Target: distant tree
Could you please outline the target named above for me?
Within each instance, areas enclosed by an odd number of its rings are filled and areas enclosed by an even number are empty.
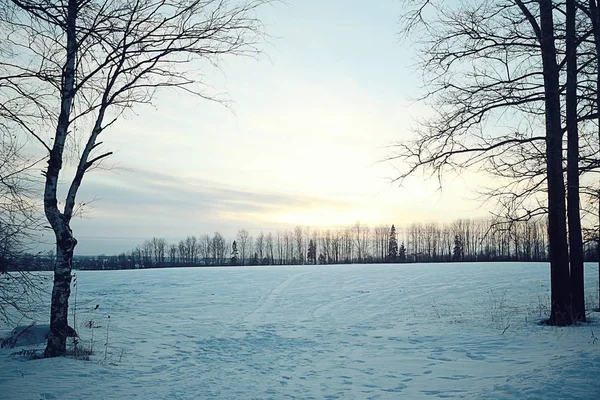
[[[203,234],[200,239],[199,252],[199,256],[202,260],[203,264],[206,265],[210,263],[210,259],[212,252],[212,247],[213,243],[212,238],[207,234]]]
[[[343,257],[343,261],[346,263],[353,263],[353,252],[354,248],[353,243],[352,227],[348,227],[341,232],[341,242]]]
[[[186,253],[189,265],[196,265],[198,261],[199,246],[198,241],[195,235],[187,237],[185,241]]]
[[[142,245],[142,263],[144,268],[149,268],[153,267],[154,263],[153,262],[154,246],[150,240],[146,240]]]
[[[341,236],[341,232],[337,231],[331,235],[331,253],[330,260],[328,260],[328,262],[332,262],[336,264],[340,262],[341,258],[342,250]]]
[[[225,263],[226,257],[227,248],[224,237],[218,232],[215,232],[212,241],[211,250],[212,248],[212,257],[214,261],[215,265],[222,265]]]
[[[165,255],[167,248],[167,244],[166,239],[162,238],[158,238],[154,237],[151,241],[153,248],[154,256],[154,260],[157,265],[163,265],[165,262]]]
[[[134,268],[142,268],[143,260],[141,247],[138,245],[132,250],[131,255],[133,260],[134,266]]]
[[[404,243],[401,243],[401,244],[398,251],[398,261],[401,262],[405,262],[406,260],[406,249]]]
[[[282,238],[281,232],[278,231],[276,235],[276,247],[277,251],[278,259],[277,263],[280,265],[283,264],[284,258],[284,242]]]
[[[265,236],[263,232],[262,232],[256,237],[255,242],[255,251],[257,252],[259,260],[263,261],[264,257],[265,243]]]
[[[259,265],[260,261],[258,254],[258,253],[255,252],[251,259],[249,264],[252,266],[254,266]]]
[[[265,240],[266,252],[266,256],[268,259],[267,265],[274,265],[274,252],[275,254],[274,246],[274,242],[272,234],[269,232]]]
[[[303,250],[301,254],[305,258],[308,252],[308,245],[311,238],[312,238],[310,230],[310,227],[306,226],[303,229],[303,237],[304,235],[303,246],[304,244]]]
[[[394,262],[397,260],[398,256],[398,244],[396,236],[396,229],[394,225],[392,225],[389,233],[388,250],[388,257],[387,255],[388,262]]]
[[[464,250],[462,241],[458,235],[456,235],[454,239],[453,256],[453,261],[462,261],[464,257]]]
[[[174,244],[170,244],[168,247],[169,261],[171,264],[175,264],[177,261],[178,247]]]
[[[184,240],[180,240],[178,244],[178,249],[179,259],[180,263],[184,264],[187,263],[186,250],[185,242]]]
[[[307,260],[309,263],[316,264],[317,258],[316,244],[314,240],[310,238],[309,242],[307,256]]]
[[[368,262],[372,262],[372,258],[369,253],[369,246],[372,242],[373,241],[369,240],[370,234],[370,227],[367,225],[362,227],[361,233],[362,237],[360,243],[360,247],[361,245],[360,251],[359,251],[361,255],[363,263]]]
[[[320,253],[318,259],[319,264],[327,264],[327,260],[326,256],[322,253]]]
[[[232,266],[236,266],[239,265],[239,252],[238,250],[236,241],[234,240],[232,244],[232,249],[230,263]]]
[[[238,231],[237,238],[237,242],[239,243],[240,249],[241,261],[241,265],[244,265],[246,262],[247,252],[250,251],[251,247],[252,238],[247,230],[243,229]]]
[[[332,237],[331,230],[327,229],[323,234],[319,235],[319,243],[321,251],[321,255],[323,256],[323,262],[319,256],[319,263],[321,264],[332,263]]]
[[[363,236],[362,231],[365,229],[363,225],[361,225],[360,221],[358,221],[354,224],[353,229],[355,236],[355,242],[357,253],[358,259],[358,263],[361,263],[363,258],[363,251],[362,251],[364,247],[363,242]]]
[[[383,262],[388,259],[389,241],[389,228],[385,225],[381,225],[374,228],[372,239],[372,243],[373,255],[377,262]]]
[[[296,246],[296,249],[297,261],[293,263],[303,264],[304,262],[304,256],[303,252],[304,244],[304,240],[302,228],[300,226],[296,226],[294,230],[294,238]]]

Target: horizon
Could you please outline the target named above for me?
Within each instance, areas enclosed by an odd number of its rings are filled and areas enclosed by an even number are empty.
[[[432,228],[440,232],[450,231],[464,239],[463,236],[468,234],[469,229],[476,231],[477,235],[481,236],[481,228],[485,226],[486,233],[480,239],[503,234],[504,228],[492,231],[487,230],[497,221],[492,217],[461,218],[445,221],[416,221],[404,224],[394,223],[366,224],[359,221],[352,223],[333,226],[320,226],[298,225],[268,230],[251,230],[241,227],[226,234],[219,230],[208,232],[198,232],[182,236],[149,235],[136,237],[118,236],[103,237],[99,236],[79,238],[84,242],[84,249],[95,248],[96,246],[89,246],[89,242],[105,241],[109,243],[118,243],[119,247],[112,253],[100,253],[75,251],[75,255],[84,257],[105,256],[109,257],[124,254],[130,254],[137,248],[154,239],[164,239],[168,245],[172,244],[176,245],[185,240],[194,237],[200,241],[205,236],[212,238],[216,233],[222,236],[227,246],[231,247],[232,243],[239,239],[239,235],[242,230],[248,232],[251,243],[260,235],[268,236],[270,234],[274,238],[278,235],[294,234],[295,229],[301,229],[305,238],[312,236],[316,239],[324,238],[324,235],[330,233],[334,234],[345,231],[351,231],[353,236],[357,223],[368,235],[369,240],[374,241],[376,236],[381,234],[375,231],[383,228],[388,233],[394,226],[398,243],[406,245],[408,254],[412,251],[411,230],[415,229],[422,235],[428,235],[425,231]],[[54,251],[54,245],[47,243],[32,247],[32,251],[44,253]],[[537,217],[527,221],[516,221],[515,224],[530,224],[535,225],[544,221],[544,217]]]

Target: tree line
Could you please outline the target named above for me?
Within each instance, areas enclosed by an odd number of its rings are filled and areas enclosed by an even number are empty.
[[[348,263],[435,262],[548,261],[548,244],[547,221],[541,217],[527,221],[519,221],[509,225],[496,225],[494,219],[459,219],[450,223],[413,223],[397,230],[395,225],[380,225],[372,227],[359,222],[345,227],[329,229],[319,229],[297,226],[293,229],[267,233],[261,232],[253,237],[246,229],[239,230],[235,238],[226,238],[219,232],[197,236],[193,235],[172,244],[164,238],[155,237],[145,241],[130,251],[111,256],[79,257],[74,261],[77,269],[122,269],[188,266],[340,264]],[[597,244],[589,241],[586,245],[586,257],[589,261],[596,260],[598,256]]]

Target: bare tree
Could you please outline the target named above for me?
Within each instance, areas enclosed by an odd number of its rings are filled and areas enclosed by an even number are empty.
[[[184,240],[180,240],[178,244],[178,249],[179,259],[182,264],[186,264],[188,261],[187,254],[186,245]]]
[[[199,255],[203,262],[205,266],[209,263],[209,259],[211,255],[212,244],[212,240],[210,236],[207,234],[201,235],[200,242]]]
[[[285,231],[284,234],[283,241],[285,250],[284,253],[285,257],[285,261],[284,264],[287,265],[291,264],[293,259],[294,259],[294,244],[293,233],[289,231]]]
[[[281,233],[280,231],[277,231],[275,245],[277,250],[278,262],[276,262],[280,265],[282,265],[284,260],[284,245]]]
[[[186,254],[188,255],[189,263],[189,264],[193,265],[197,264],[198,252],[198,242],[196,236],[192,235],[187,237],[185,242],[186,250]]]
[[[151,241],[152,247],[153,247],[154,261],[157,265],[163,265],[165,262],[165,256],[167,249],[167,244],[166,239],[162,238],[158,238],[154,237]]]
[[[32,318],[42,303],[42,296],[46,293],[45,289],[47,282],[46,277],[26,271],[33,267],[32,263],[38,262],[40,257],[36,256],[24,257],[27,251],[33,250],[32,243],[40,239],[34,237],[35,230],[40,227],[41,215],[37,212],[38,208],[32,198],[36,194],[31,184],[31,169],[36,163],[26,156],[21,145],[10,131],[11,122],[7,115],[2,115],[0,106],[0,321],[9,324],[13,324],[22,318]]]
[[[331,231],[332,230],[328,229],[326,231],[321,233],[319,236],[319,246],[322,250],[321,249],[322,252],[324,263],[331,263],[331,241],[332,243],[331,236]]]
[[[211,246],[212,254],[212,258],[214,261],[215,265],[223,265],[225,261],[227,255],[227,251],[230,246],[228,246],[223,236],[219,232],[215,232],[213,237]]]
[[[10,325],[24,318],[32,318],[41,305],[43,296],[47,294],[46,286],[48,282],[46,276],[30,273],[27,269],[33,269],[41,260],[41,253],[34,256],[26,256],[27,252],[36,251],[33,243],[40,241],[35,232],[41,229],[42,216],[35,198],[40,195],[36,188],[32,170],[41,160],[32,159],[25,150],[24,143],[16,134],[19,128],[19,122],[24,116],[19,104],[28,98],[24,90],[14,86],[10,80],[0,78],[0,321]],[[0,42],[0,57],[7,56],[4,45]]]
[[[274,247],[274,241],[271,233],[270,231],[266,237],[265,242],[266,253],[268,258],[268,264],[270,265],[274,265],[274,252],[275,254]]]
[[[570,288],[572,304],[572,313],[575,320],[582,321],[586,320],[585,306],[583,244],[581,221],[580,202],[579,136],[578,121],[578,97],[577,93],[578,67],[577,49],[579,40],[576,29],[577,9],[575,0],[566,0],[566,80],[566,95],[565,99],[566,111],[567,153],[567,205],[568,227],[568,242],[570,273]]]
[[[255,252],[258,256],[259,263],[262,264],[264,263],[265,239],[265,236],[263,232],[262,232],[256,237],[255,242]]]
[[[551,273],[551,314],[549,323],[559,325],[572,323],[571,296],[583,294],[571,289],[570,280],[580,280],[583,276],[574,262],[575,270],[570,271],[567,237],[564,171],[563,162],[563,118],[561,102],[563,70],[568,58],[561,59],[567,46],[574,52],[576,46],[564,44],[565,26],[563,5],[549,0],[530,1],[506,0],[495,2],[448,4],[430,1],[408,1],[410,8],[404,21],[407,33],[422,28],[423,48],[421,65],[429,88],[426,97],[436,105],[436,116],[422,122],[415,141],[400,145],[398,156],[408,168],[400,174],[399,180],[420,170],[431,171],[440,181],[445,170],[462,171],[469,168],[477,168],[511,180],[495,189],[494,196],[511,220],[528,219],[541,214],[548,214]],[[578,170],[577,161],[571,157],[571,195],[575,196],[577,183],[573,172]],[[576,132],[573,127],[583,116],[574,116],[570,107],[567,127]],[[458,239],[468,246],[472,246],[467,235]],[[573,223],[576,219],[577,207],[572,199]],[[572,62],[566,69],[572,73],[579,71]],[[537,133],[537,123],[544,124],[543,134]],[[571,94],[577,87],[576,79],[571,79]],[[435,3],[433,13],[426,12],[425,8]],[[578,241],[573,238],[574,249]]]
[[[301,226],[296,226],[293,235],[296,247],[297,263],[300,265],[304,264],[304,240],[303,231]]]
[[[237,243],[239,248],[241,259],[241,265],[245,265],[248,251],[250,251],[251,247],[251,242],[252,240],[247,230],[243,229],[238,231],[237,238]]]
[[[154,264],[154,260],[153,256],[154,254],[154,246],[150,240],[145,240],[141,247],[142,257],[142,264],[144,268],[149,268],[153,266]]]
[[[169,261],[171,264],[175,264],[177,263],[178,253],[178,247],[174,244],[169,244],[168,247]]]
[[[589,97],[591,105],[592,114],[595,125],[592,130],[596,136],[596,143],[598,146],[598,151],[592,159],[597,163],[600,158],[597,154],[600,152],[600,69],[597,64],[597,61],[600,57],[600,12],[597,0],[588,0],[587,2],[581,1],[577,3],[578,8],[584,13],[589,21],[593,38],[593,42],[592,59],[596,59],[596,63],[591,63],[592,66],[590,82]],[[596,178],[596,188],[587,190],[588,199],[589,198],[596,202],[596,208],[595,217],[596,222],[593,226],[586,229],[587,235],[595,238],[598,248],[598,271],[599,281],[598,290],[600,303],[600,185]]]
[[[362,263],[362,240],[363,236],[362,231],[365,228],[361,225],[360,221],[357,221],[352,228],[354,235],[355,247],[357,251],[357,259],[358,263]]]

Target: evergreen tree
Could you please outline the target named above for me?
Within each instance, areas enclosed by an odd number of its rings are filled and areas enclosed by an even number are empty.
[[[239,264],[239,252],[237,248],[237,244],[235,240],[234,240],[232,244],[232,249],[230,263],[233,266],[235,266]]]
[[[454,241],[453,256],[453,261],[461,261],[463,258],[464,254],[464,250],[462,242],[458,235],[455,235]]]
[[[315,242],[311,239],[309,242],[307,257],[308,261],[314,263],[312,264],[316,264],[317,255],[316,252],[316,246]]]
[[[388,246],[388,262],[393,262],[397,260],[398,256],[398,245],[396,235],[396,229],[394,225],[392,225],[390,230]]]
[[[401,262],[405,262],[406,260],[406,249],[404,243],[401,243],[401,244],[398,251],[398,261]]]
[[[320,253],[318,258],[319,264],[326,264],[327,262],[326,263],[326,258],[324,254],[322,253]]]

